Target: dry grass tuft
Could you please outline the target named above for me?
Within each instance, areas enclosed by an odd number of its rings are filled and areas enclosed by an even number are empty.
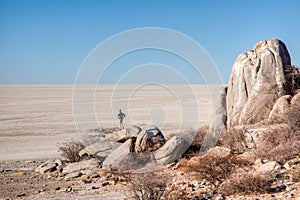
[[[197,154],[199,154],[199,152],[203,143],[204,139],[208,132],[208,126],[204,126],[194,131],[193,132],[194,138],[192,143],[187,150],[183,155],[182,157],[185,158],[190,158]]]
[[[68,162],[76,162],[80,161],[80,159],[79,152],[86,147],[85,146],[83,143],[76,141],[72,141],[74,140],[63,143],[62,144],[59,148],[60,155]]]
[[[244,152],[247,148],[246,149],[245,132],[247,130],[243,129],[239,129],[231,128],[228,130],[224,130],[220,136],[218,143],[219,146],[223,146],[229,148],[235,153],[240,153]]]
[[[293,158],[300,153],[300,130],[296,130],[298,131],[286,131],[268,132],[264,134],[262,144],[257,147],[254,151],[254,155],[255,154],[257,158],[272,160],[276,161],[282,164],[283,164],[287,161]]]
[[[167,186],[168,179],[167,177],[163,175],[159,175],[153,172],[149,173],[129,174],[127,188],[128,186],[129,191],[125,193],[128,197],[129,199],[142,200],[153,200],[153,199],[157,200],[161,199],[165,191]]]
[[[217,157],[209,156],[197,158],[197,157],[192,158],[192,160],[188,161],[184,160],[179,164],[179,168],[183,169],[184,171],[189,173],[194,172],[198,173],[197,174],[198,178],[207,180],[208,181],[215,186],[217,186],[225,180],[238,168],[245,167],[250,165],[250,163],[236,159],[235,156],[229,155],[229,156],[221,158]]]
[[[270,188],[272,183],[268,178],[262,176],[256,177],[251,174],[247,173],[243,172],[245,173],[239,173],[234,175],[236,176],[229,179],[219,186],[218,191],[226,196],[231,195],[237,194],[242,195],[246,195],[256,193],[266,193],[270,192]]]

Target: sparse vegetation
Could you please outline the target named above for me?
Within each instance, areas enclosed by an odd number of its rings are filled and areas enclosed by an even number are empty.
[[[245,151],[246,150],[245,133],[246,130],[242,128],[242,129],[231,128],[228,130],[223,130],[218,142],[218,145],[223,146],[229,148],[234,152],[237,153],[241,153]]]
[[[192,143],[184,154],[183,157],[185,158],[189,158],[199,153],[200,150],[205,137],[208,132],[208,126],[204,126],[194,131],[193,136],[194,134],[194,138]]]
[[[183,161],[179,166],[185,171],[188,172],[196,172],[198,177],[201,179],[204,179],[208,181],[216,187],[225,180],[238,168],[242,167],[246,167],[249,163],[238,160],[232,155],[229,155],[229,156],[221,158],[212,156],[201,157],[196,159],[192,162]]]
[[[287,66],[287,70],[286,68],[285,73],[287,77],[287,84],[286,86],[289,91],[290,89],[290,94],[294,95],[295,94],[299,92],[298,90],[300,89],[300,72],[299,68],[293,65],[289,66]]]
[[[129,190],[126,194],[130,199],[141,200],[158,200],[162,199],[162,197],[165,191],[167,186],[168,179],[167,177],[163,175],[159,175],[153,172],[149,173],[145,173],[131,174],[129,177],[129,181],[127,185],[127,186]]]
[[[79,152],[86,147],[85,146],[82,142],[71,140],[73,141],[70,141],[63,143],[62,144],[59,148],[60,155],[68,162],[76,162],[80,161],[80,159]]]
[[[282,164],[290,159],[294,158],[300,151],[300,130],[296,131],[285,130],[287,131],[267,132],[264,134],[262,144],[257,147],[254,151],[255,154],[257,158],[272,160],[276,161]]]
[[[235,174],[235,176],[226,180],[223,184],[221,184],[218,190],[218,192],[219,192],[227,196],[227,195],[231,195],[235,194],[244,195],[256,193],[266,193],[270,192],[270,188],[272,183],[270,180],[263,176],[257,176],[257,177],[252,174],[245,172],[241,173],[239,173]]]

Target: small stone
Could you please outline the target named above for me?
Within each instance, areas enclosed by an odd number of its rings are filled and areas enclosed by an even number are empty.
[[[80,171],[76,171],[76,172],[71,173],[67,175],[66,175],[64,179],[68,181],[69,180],[79,177],[82,175]]]
[[[71,186],[68,186],[68,189],[67,187],[66,192],[72,192],[72,190],[73,190]]]
[[[108,181],[103,182],[101,184],[102,186],[106,186],[110,184],[110,182]]]
[[[18,194],[17,197],[23,197],[27,195],[24,193],[20,193],[22,194]]]
[[[56,187],[55,190],[60,190],[61,188],[60,187]]]
[[[218,194],[215,198],[215,200],[225,200],[225,198],[222,194]]]
[[[99,189],[99,187],[97,186],[92,186],[91,188],[92,190]]]
[[[45,163],[44,163],[38,167],[37,167],[35,171],[40,173],[41,174],[46,174],[44,173],[55,171],[56,169],[57,164],[53,162],[47,162]]]
[[[255,175],[257,176],[258,175],[268,175],[273,176],[275,177],[277,173],[280,169],[281,168],[280,164],[279,164],[275,161],[271,161],[266,163],[261,165],[261,166],[257,168]]]

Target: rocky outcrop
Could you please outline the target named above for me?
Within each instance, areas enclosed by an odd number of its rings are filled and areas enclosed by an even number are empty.
[[[220,92],[216,102],[214,106],[209,124],[209,128],[207,138],[206,136],[201,148],[201,153],[204,153],[211,148],[217,143],[219,137],[222,132],[226,127],[227,116],[226,103],[227,91],[228,87],[225,86],[220,89]]]
[[[137,153],[142,152],[149,151],[147,152],[155,150],[159,148],[165,144],[165,139],[158,127],[150,125],[140,125],[141,130],[139,133],[136,138],[134,151]]]
[[[219,96],[214,107],[212,114],[212,119],[210,120],[209,127],[209,132],[215,132],[223,130],[226,126],[227,114],[226,107],[226,103],[227,91],[228,87],[222,87],[220,91]]]
[[[269,115],[277,99],[282,96],[290,93],[289,83],[286,74],[287,68],[291,65],[290,56],[284,43],[276,39],[261,41],[255,45],[253,50],[251,50],[246,53],[239,55],[235,62],[234,62],[228,86],[227,99],[227,126],[230,127],[239,124],[244,124],[255,123],[268,118]]]

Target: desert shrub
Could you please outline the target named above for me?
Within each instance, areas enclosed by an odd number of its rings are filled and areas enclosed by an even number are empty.
[[[257,177],[252,174],[247,173],[243,172],[245,173],[240,173],[235,175],[235,177],[233,177],[224,182],[219,186],[218,191],[226,196],[235,194],[244,195],[256,193],[266,193],[270,191],[270,189],[272,182],[268,179],[266,177],[260,176]]]
[[[289,92],[289,93],[293,95],[293,94],[297,93],[298,89],[300,89],[300,71],[298,67],[292,65],[287,67],[285,71],[286,76],[287,80],[286,87]]]
[[[286,130],[288,131],[266,132],[263,136],[262,144],[260,144],[254,151],[254,153],[257,158],[272,160],[276,161],[282,164],[283,164],[287,161],[295,157],[300,151],[300,130],[294,131]]]
[[[300,182],[300,165],[299,164],[295,166],[293,170],[292,168],[289,173],[290,173],[292,181],[296,182]]]
[[[85,148],[84,144],[80,142],[72,140],[61,144],[61,146],[59,148],[60,155],[68,162],[76,162],[80,161],[80,159],[79,152],[83,149]]]
[[[234,152],[237,153],[241,153],[245,151],[246,150],[245,133],[246,130],[242,128],[240,129],[231,128],[228,130],[223,130],[223,131],[220,136],[218,143],[219,146],[223,146],[229,148]]]
[[[189,193],[185,190],[184,190],[179,186],[175,184],[171,185],[170,187],[166,188],[166,189],[162,198],[162,199],[167,200],[188,200],[192,198],[189,197]]]
[[[156,174],[158,173],[152,172],[150,173],[145,173],[131,174],[128,179],[129,180],[127,185],[126,185],[129,190],[124,193],[129,197],[127,198],[138,200],[157,200],[161,199],[166,189],[167,185],[167,180],[168,180],[167,176]]]
[[[193,141],[187,150],[183,155],[184,158],[189,158],[197,154],[199,154],[199,152],[203,143],[205,137],[208,132],[208,126],[204,126],[198,129],[193,131],[192,135],[194,135]]]
[[[189,172],[196,172],[198,177],[198,178],[207,180],[208,181],[215,186],[217,186],[233,173],[237,168],[244,167],[245,167],[251,164],[249,163],[235,159],[234,155],[230,155],[222,158],[218,157],[210,156],[201,157],[196,159],[195,158],[193,162],[185,161],[179,164],[179,167],[183,169],[184,171]]]

